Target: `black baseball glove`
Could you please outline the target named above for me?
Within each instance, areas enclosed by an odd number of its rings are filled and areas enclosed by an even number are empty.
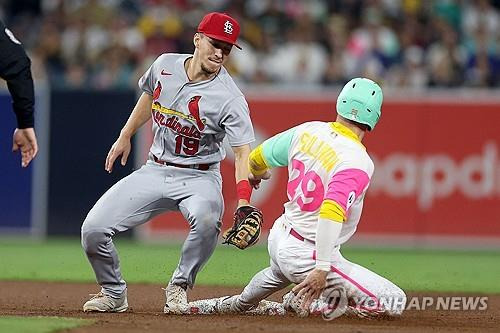
[[[253,245],[258,241],[260,236],[262,223],[263,223],[263,214],[258,208],[251,206],[241,206],[236,211],[234,215],[234,222],[232,227],[223,233],[223,244],[232,244],[240,249],[244,249]]]

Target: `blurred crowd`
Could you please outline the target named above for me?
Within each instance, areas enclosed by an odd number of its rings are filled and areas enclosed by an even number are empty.
[[[369,77],[385,85],[418,89],[429,87],[498,87],[500,83],[500,1],[479,0],[475,1],[447,0],[426,1],[410,0],[204,0],[0,0],[0,17],[24,44],[33,62],[33,73],[36,80],[46,80],[54,88],[68,88],[115,89],[137,87],[137,80],[157,56],[166,52],[193,53],[192,37],[202,16],[208,11],[225,11],[237,19],[243,28],[239,40],[243,50],[233,49],[227,67],[237,81],[250,84],[275,84],[303,86],[326,85],[341,85],[356,76]]]

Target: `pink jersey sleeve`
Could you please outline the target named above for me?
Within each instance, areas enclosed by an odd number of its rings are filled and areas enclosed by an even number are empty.
[[[332,200],[341,206],[347,214],[349,208],[354,202],[356,198],[360,196],[369,183],[370,179],[368,175],[365,171],[358,169],[352,168],[342,170],[333,175],[328,185],[328,189],[324,199]]]

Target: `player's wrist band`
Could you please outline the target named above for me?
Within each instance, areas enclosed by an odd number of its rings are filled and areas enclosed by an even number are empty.
[[[247,201],[250,202],[250,200],[252,192],[252,188],[248,180],[242,180],[237,183],[236,187],[237,191],[238,200],[242,199]]]

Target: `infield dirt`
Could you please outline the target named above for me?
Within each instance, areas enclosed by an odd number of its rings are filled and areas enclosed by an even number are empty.
[[[53,316],[83,318],[96,320],[93,325],[65,331],[72,332],[183,332],[298,332],[302,333],[315,332],[431,332],[500,332],[500,295],[472,295],[476,296],[488,296],[488,309],[480,311],[407,310],[401,318],[391,319],[370,320],[347,317],[338,318],[332,321],[325,321],[320,317],[298,318],[292,315],[281,317],[249,316],[243,315],[215,315],[211,316],[191,315],[176,316],[163,314],[164,293],[160,285],[134,284],[129,285],[128,290],[129,312],[114,314],[93,314],[83,313],[81,309],[83,304],[89,297],[89,293],[97,293],[99,290],[96,284],[86,284],[43,282],[0,281],[0,315],[39,316]],[[189,300],[215,297],[239,293],[242,288],[196,286],[189,294]],[[422,293],[407,293],[411,296],[445,296],[456,295],[462,296],[466,294]],[[283,293],[273,295],[272,299],[279,301]]]

